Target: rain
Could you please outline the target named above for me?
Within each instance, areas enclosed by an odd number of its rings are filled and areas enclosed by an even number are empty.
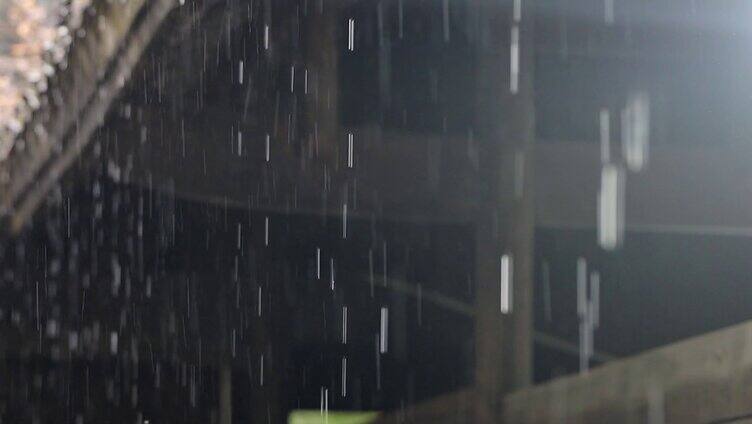
[[[94,423],[468,423],[739,422],[752,416],[746,389],[752,366],[752,287],[752,166],[752,4],[746,1],[603,0],[0,0],[0,423]]]

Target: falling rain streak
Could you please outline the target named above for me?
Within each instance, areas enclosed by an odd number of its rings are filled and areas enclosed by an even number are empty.
[[[515,23],[511,28],[510,45],[510,82],[509,89],[512,94],[518,94],[519,84],[520,60],[519,25]]]
[[[335,271],[334,258],[330,258],[330,288],[333,292],[335,288]]]
[[[269,217],[265,217],[264,232],[264,244],[265,246],[269,246]]]
[[[634,92],[629,95],[626,106],[622,112],[622,143],[627,166],[631,172],[640,172],[647,163],[650,131],[650,100],[648,94],[644,92]]]
[[[353,18],[349,18],[351,19],[348,19],[348,50],[353,51],[354,51],[355,37],[355,21]]]
[[[508,314],[512,312],[513,290],[513,265],[511,255],[505,254],[501,256],[500,265],[500,312],[504,314]]]
[[[344,203],[342,207],[342,238],[345,239],[347,238],[347,226],[348,212],[348,208],[347,203]]]
[[[622,242],[624,230],[624,204],[625,200],[624,175],[623,170],[617,165],[605,164],[601,173],[601,186],[597,197],[598,201],[598,222],[597,226],[598,234],[598,239],[600,246],[607,250],[613,250],[619,246]]]
[[[610,163],[610,159],[611,155],[610,150],[610,115],[608,109],[602,108],[599,113],[600,136],[601,148],[601,161],[603,165]]]
[[[268,134],[266,134],[265,139],[265,159],[267,163],[270,162],[270,135]]]
[[[321,278],[321,249],[317,247],[316,250],[316,277],[319,281]]]
[[[450,27],[449,4],[449,0],[442,0],[442,6],[443,28],[444,42],[450,42]]]
[[[604,0],[604,22],[608,25],[613,25],[615,20],[614,13],[614,0]]]
[[[343,356],[341,363],[341,378],[342,396],[343,398],[347,396],[347,358]]]
[[[744,275],[749,275],[750,200],[744,184],[752,179],[747,139],[752,135],[749,42],[743,35],[749,8],[738,5],[664,4],[651,15],[640,2],[569,0],[550,2],[441,0],[437,1],[247,0],[202,3],[190,0],[134,2],[17,0],[0,6],[0,340],[0,422],[215,422],[337,422],[374,413],[386,421],[418,421],[424,409],[433,421],[498,422],[505,417],[482,401],[467,408],[464,392],[469,386],[478,399],[495,399],[503,388],[516,387],[525,405],[503,411],[524,423],[537,413],[558,422],[578,422],[578,411],[597,411],[594,420],[621,420],[623,399],[603,404],[596,379],[624,378],[623,385],[639,388],[634,406],[648,423],[665,423],[685,406],[670,403],[684,387],[686,347],[668,344],[726,321],[728,337],[703,339],[691,354],[711,358],[716,351],[739,357],[737,334],[746,324]],[[690,310],[702,298],[703,315],[683,314],[680,329],[672,319],[644,320]],[[672,372],[641,372],[656,351]],[[625,361],[617,355],[659,349]],[[567,396],[549,396],[557,385],[567,388]],[[708,422],[726,419],[702,410]],[[729,374],[745,372],[730,363]]]
[[[349,132],[348,137],[348,149],[347,160],[348,168],[352,168],[353,166],[353,134]]]
[[[591,271],[588,277],[588,266],[586,261],[583,257],[577,259],[577,308],[579,320],[580,354],[580,372],[588,371],[594,352],[594,331],[600,326],[600,273],[596,271]]]
[[[388,320],[389,312],[387,307],[381,307],[380,312],[380,321],[379,344],[379,353],[383,354],[387,353],[388,329]]]
[[[580,372],[586,372],[589,368],[591,354],[590,351],[590,342],[592,335],[588,311],[587,288],[587,261],[583,258],[578,258],[577,263],[577,312],[579,319],[579,333],[580,365]]]
[[[342,344],[347,344],[347,339],[348,319],[348,307],[343,305],[342,310]]]

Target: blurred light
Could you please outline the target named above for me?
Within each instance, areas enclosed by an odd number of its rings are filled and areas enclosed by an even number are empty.
[[[622,168],[616,165],[610,164],[606,164],[602,169],[600,190],[598,194],[598,235],[599,245],[606,250],[613,250],[621,244],[623,236],[624,226],[624,178]]]

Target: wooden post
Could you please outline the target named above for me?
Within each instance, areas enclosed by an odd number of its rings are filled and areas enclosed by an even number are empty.
[[[476,422],[497,422],[501,416],[502,394],[530,384],[532,373],[532,350],[533,318],[532,313],[534,204],[532,175],[534,132],[532,15],[530,3],[517,1],[502,5],[498,1],[478,0],[475,18],[478,22],[476,43],[477,83],[477,123],[475,132],[482,150],[478,183],[482,189],[476,221],[476,357],[475,374],[477,395],[475,408]],[[506,270],[511,290],[504,293],[502,281]]]
[[[337,148],[339,140],[338,77],[337,24],[339,7],[336,3],[317,0],[310,2],[310,18],[307,30],[307,36],[306,61],[313,81],[309,81],[309,88],[312,92],[307,103],[309,120],[308,122],[313,151],[316,156],[331,165],[335,163]]]
[[[219,424],[232,424],[232,366],[231,362],[225,359],[219,366]]]
[[[228,302],[230,282],[219,280],[218,297],[216,302],[219,326],[220,344],[216,369],[218,378],[218,394],[219,424],[232,424],[232,368],[233,366],[230,348],[230,317],[228,309]],[[213,281],[207,277],[206,281]]]

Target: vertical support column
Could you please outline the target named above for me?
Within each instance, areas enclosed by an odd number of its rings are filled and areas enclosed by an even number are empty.
[[[534,268],[534,233],[535,227],[534,176],[535,126],[534,78],[535,45],[534,40],[534,0],[526,0],[524,4],[526,8],[524,18],[520,9],[519,20],[512,23],[518,27],[519,59],[518,92],[510,98],[510,109],[508,113],[511,118],[507,137],[514,152],[514,189],[513,208],[509,223],[509,244],[515,259],[514,291],[515,301],[514,306],[520,312],[513,315],[514,325],[514,389],[524,387],[532,384],[534,319],[533,306]],[[518,0],[521,9],[523,1]]]
[[[336,157],[339,128],[338,90],[339,86],[338,75],[337,27],[338,21],[339,5],[335,2],[320,0],[311,0],[306,38],[307,42],[306,52],[309,77],[309,86],[308,117],[309,133],[312,137],[314,153],[328,163],[333,164]]]
[[[475,13],[478,31],[476,40],[477,86],[476,135],[482,150],[478,183],[481,188],[476,223],[476,363],[475,368],[476,390],[476,422],[498,422],[501,416],[502,395],[506,392],[530,384],[532,376],[533,292],[533,245],[534,223],[533,163],[534,131],[532,2],[519,0],[504,2],[493,0],[477,0]]]
[[[232,424],[232,359],[230,349],[230,315],[228,309],[228,297],[230,293],[228,286],[231,281],[224,281],[220,278],[217,293],[216,312],[218,316],[220,345],[218,351],[217,371],[218,393],[219,424]],[[207,275],[204,281],[216,281],[216,277],[213,279]]]
[[[232,424],[232,374],[231,363],[227,360],[223,360],[219,367],[219,424]]]

